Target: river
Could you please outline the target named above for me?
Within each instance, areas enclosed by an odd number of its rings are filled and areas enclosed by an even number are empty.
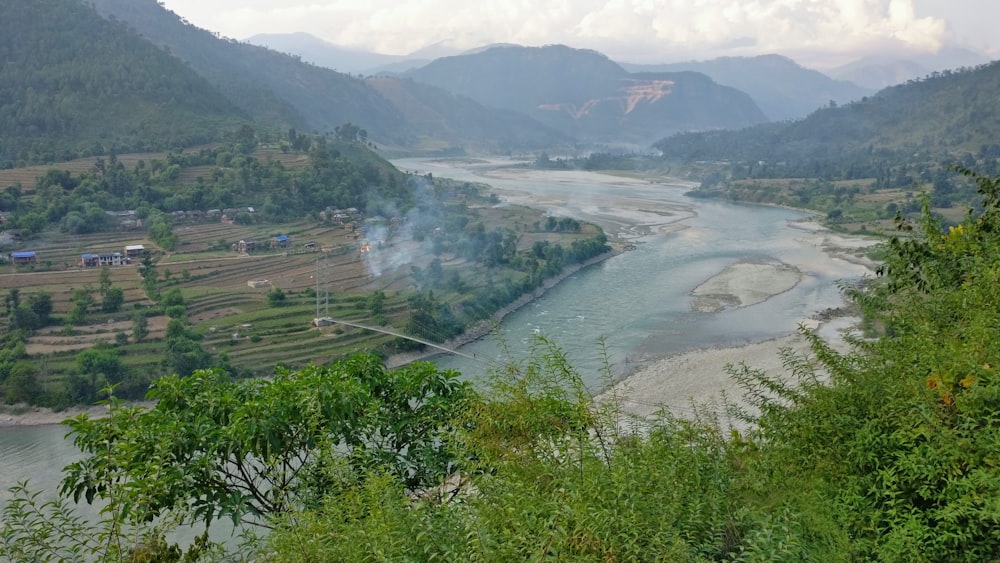
[[[427,159],[402,159],[394,162],[400,169],[493,185],[504,202],[531,205],[553,214],[599,223],[609,235],[632,242],[635,248],[579,272],[503,321],[499,333],[512,350],[523,350],[539,333],[559,344],[592,388],[601,385],[603,363],[597,343],[604,338],[615,376],[625,373],[630,362],[707,347],[761,341],[793,332],[798,322],[819,311],[843,303],[835,281],[863,276],[867,268],[824,251],[824,236],[799,224],[808,215],[800,211],[689,198],[683,194],[693,186],[686,182],[667,180],[653,182],[584,172],[546,172],[497,168],[495,163],[480,161],[439,161]],[[0,428],[0,503],[7,498],[6,488],[29,477],[33,488],[52,494],[59,483],[60,469],[79,454],[63,437],[65,428],[58,426]],[[748,260],[779,261],[797,268],[803,275],[796,287],[756,305],[713,313],[694,312],[690,292],[702,282],[735,263]],[[480,362],[452,356],[434,359],[440,366],[457,369],[470,378],[480,378],[492,364],[506,359],[496,338],[486,338],[462,348]]]
[[[622,376],[635,361],[667,356],[699,348],[736,345],[765,340],[795,332],[798,323],[822,310],[843,304],[836,281],[856,278],[868,272],[866,267],[827,252],[828,235],[804,227],[801,221],[810,217],[806,212],[769,206],[754,206],[687,197],[694,184],[675,180],[646,181],[579,171],[539,171],[497,167],[494,162],[414,160],[395,161],[400,169],[469,181],[488,183],[498,191],[502,200],[541,208],[551,213],[599,223],[609,235],[632,242],[636,248],[583,270],[503,321],[499,340],[513,350],[524,350],[538,333],[544,335],[561,347],[594,391],[603,383],[604,363],[597,344],[602,338],[611,359],[613,376]],[[778,261],[801,270],[802,280],[790,290],[756,305],[709,314],[692,310],[691,290],[734,263],[746,261]],[[474,362],[460,357],[440,358],[435,362],[476,378],[506,358],[497,338],[487,338],[461,348],[464,353],[488,361]]]

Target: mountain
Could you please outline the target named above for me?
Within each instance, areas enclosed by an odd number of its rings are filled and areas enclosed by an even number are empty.
[[[305,62],[342,72],[370,74],[376,69],[388,67],[396,68],[398,73],[425,64],[430,59],[396,55],[387,55],[341,47],[304,32],[294,33],[258,34],[248,38],[247,42],[299,57]]]
[[[662,140],[655,145],[669,157],[684,160],[724,160],[783,162],[789,165],[811,162],[851,159],[858,155],[871,159],[873,155],[896,156],[903,160],[951,156],[957,152],[977,153],[996,144],[1000,134],[1000,108],[995,94],[1000,90],[1000,61],[969,69],[935,73],[924,79],[884,89],[875,95],[844,106],[823,108],[798,121],[763,125],[740,131],[682,135]]]
[[[22,164],[63,160],[94,154],[106,154],[109,150],[124,151],[159,150],[211,142],[251,121],[249,116],[179,60],[148,43],[121,24],[101,18],[97,13],[75,0],[33,0],[29,2],[0,2],[0,131],[0,169]]]
[[[771,120],[778,121],[801,118],[832,101],[838,104],[843,104],[874,93],[874,89],[864,88],[845,80],[835,80],[818,71],[805,68],[786,57],[774,54],[751,57],[724,57],[711,60],[655,65],[641,65],[621,63],[625,69],[634,72],[647,71],[668,72],[691,71],[703,73],[719,84],[732,87],[747,93]]]
[[[405,84],[391,89],[385,82],[372,83],[360,78],[334,71],[267,48],[218,38],[214,34],[190,25],[152,0],[89,0],[104,14],[125,22],[144,36],[182,59],[260,123],[280,128],[293,127],[302,131],[330,132],[347,122],[363,127],[372,141],[404,150],[424,151],[429,147],[466,147],[476,150],[483,148],[482,139],[494,136],[503,144],[510,140],[523,138],[549,146],[565,142],[565,138],[530,119],[516,118],[470,101],[455,101],[453,94],[439,89],[423,88],[417,95],[427,106],[434,106],[440,122],[430,123],[424,113],[418,123],[411,122],[406,115],[413,115],[411,106],[397,107],[396,103],[411,103],[400,97],[388,98],[381,92],[399,92],[411,88]],[[492,132],[478,129],[490,123],[497,127]],[[462,127],[462,119],[473,120],[473,127]],[[499,144],[492,141],[486,146]]]
[[[950,48],[933,55],[925,55],[917,57],[875,55],[865,57],[828,71],[831,76],[850,81],[876,90],[925,76],[932,72],[976,66],[988,62],[988,58],[982,55],[965,49]]]
[[[438,59],[421,68],[408,71],[404,76],[466,96],[488,106],[522,112],[566,134],[589,140],[647,142],[667,134],[680,131],[743,127],[766,121],[766,117],[747,95],[735,89],[718,85],[705,76],[695,73],[649,73],[631,74],[599,52],[556,45],[540,47],[500,46],[477,52]]]
[[[422,142],[425,146],[444,141],[447,145],[441,150],[467,145],[493,153],[508,153],[521,149],[543,149],[572,144],[572,140],[569,136],[544,126],[527,115],[509,110],[488,108],[468,98],[435,87],[410,80],[391,77],[374,77],[366,81],[402,112],[403,117],[426,137]]]
[[[292,126],[302,130],[328,132],[347,122],[362,125],[372,138],[385,142],[404,143],[413,132],[392,105],[359,79],[300,61],[278,52],[258,46],[221,39],[212,33],[189,24],[153,0],[86,0],[101,13],[124,22],[150,41],[164,48],[181,59],[262,124],[280,127]]]

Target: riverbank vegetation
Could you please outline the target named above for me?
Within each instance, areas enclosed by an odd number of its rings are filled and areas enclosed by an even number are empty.
[[[0,545],[13,560],[46,559],[75,547],[103,560],[133,560],[145,553],[182,555],[142,522],[153,513],[201,523],[215,516],[255,516],[272,531],[232,557],[269,561],[499,560],[842,561],[989,561],[1000,557],[996,499],[1000,492],[995,446],[1000,437],[1000,356],[994,344],[1000,336],[1000,178],[970,176],[982,198],[982,211],[946,228],[925,210],[918,222],[899,221],[901,234],[886,245],[885,275],[851,292],[879,337],[853,343],[851,352],[839,355],[806,330],[813,345],[809,357],[785,357],[796,382],[787,385],[747,365],[732,368],[751,407],[678,419],[666,411],[645,420],[628,419],[614,398],[595,404],[565,355],[541,338],[528,359],[503,366],[480,389],[454,383],[454,375],[425,364],[390,373],[363,357],[333,366],[280,373],[272,382],[232,381],[215,371],[164,381],[157,391],[170,398],[147,410],[113,406],[109,418],[97,422],[83,417],[67,422],[86,458],[66,472],[63,493],[104,501],[106,520],[72,536],[72,507],[66,499],[42,506],[22,487],[6,509]],[[261,510],[252,491],[214,488],[232,467],[212,461],[256,458],[247,468],[286,480],[277,510]],[[219,555],[198,541],[188,552],[208,560]],[[282,466],[288,443],[305,458]],[[263,470],[273,461],[287,473]],[[177,478],[185,487],[162,487]],[[92,537],[116,539],[94,544]]]

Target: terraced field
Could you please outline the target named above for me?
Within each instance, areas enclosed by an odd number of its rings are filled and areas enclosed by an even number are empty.
[[[365,350],[389,351],[396,335],[337,323],[316,328],[314,318],[326,317],[399,332],[412,320],[408,299],[416,293],[415,270],[427,271],[433,260],[439,259],[454,288],[435,281],[434,298],[458,315],[471,311],[475,319],[487,316],[493,309],[477,304],[474,290],[490,285],[517,285],[527,274],[507,268],[488,271],[477,262],[432,249],[435,245],[389,234],[364,245],[360,233],[341,225],[304,219],[291,224],[236,224],[176,221],[172,227],[178,242],[170,252],[158,247],[143,231],[123,231],[71,236],[51,229],[17,245],[16,249],[36,252],[37,264],[19,267],[0,262],[0,293],[9,296],[17,288],[23,301],[33,293],[46,292],[53,298],[52,323],[28,337],[24,347],[42,390],[66,387],[67,374],[80,373],[77,355],[103,341],[114,345],[131,372],[154,376],[168,372],[167,309],[148,297],[138,268],[140,260],[109,269],[111,285],[123,289],[124,307],[113,313],[100,312],[100,268],[81,268],[81,255],[124,251],[127,245],[142,245],[153,254],[157,275],[157,290],[160,294],[181,290],[186,331],[218,362],[226,361],[246,374],[268,375],[278,366],[299,367],[309,363],[326,363]],[[575,240],[598,234],[592,225],[575,234],[538,232],[539,211],[456,195],[448,205],[467,204],[468,220],[489,231],[501,226],[520,233],[518,248],[523,251],[539,240],[568,246]],[[35,179],[50,167],[0,171],[0,188],[18,182],[30,193]],[[82,322],[68,323],[75,291],[86,288],[94,300]],[[289,168],[306,166],[306,158],[272,150],[259,152],[258,158],[279,160]],[[76,173],[92,169],[95,159],[83,159],[55,166]],[[148,320],[148,335],[138,343],[132,336],[135,318],[141,316]],[[167,154],[119,156],[126,166],[163,157]],[[191,179],[211,172],[212,165],[184,169]],[[374,291],[384,291],[384,301],[375,313],[370,302]],[[239,241],[254,241],[257,247],[248,252],[238,252]],[[0,316],[0,332],[9,330],[10,314]],[[291,242],[280,248],[271,246],[280,234]],[[274,303],[268,295],[284,295],[284,302]],[[429,337],[429,326],[420,328]]]

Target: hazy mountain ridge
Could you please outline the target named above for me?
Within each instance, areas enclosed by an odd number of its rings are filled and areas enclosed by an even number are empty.
[[[625,69],[634,72],[668,72],[691,71],[705,74],[718,84],[732,87],[747,93],[770,119],[777,121],[801,118],[832,101],[842,104],[873,94],[875,90],[858,86],[848,81],[834,79],[816,70],[805,68],[789,58],[775,54],[752,57],[725,57],[704,61],[695,61],[654,65],[621,64]]]
[[[843,159],[854,153],[896,153],[913,157],[943,156],[956,152],[979,152],[983,146],[995,144],[1000,136],[1000,108],[996,102],[996,92],[1000,90],[1000,61],[969,69],[936,73],[927,78],[884,89],[875,95],[844,106],[823,108],[798,121],[768,124],[743,130],[681,135],[662,140],[655,145],[668,156],[685,160],[713,159],[764,160],[772,162],[808,159]]]
[[[438,59],[423,67],[406,72],[405,76],[464,95],[486,105],[522,112],[567,134],[594,140],[649,140],[676,131],[724,128],[738,128],[766,121],[766,117],[745,93],[716,84],[706,77],[692,73],[631,74],[601,53],[558,45],[542,47],[501,46],[474,53]]]
[[[498,145],[494,139],[537,139],[540,144],[564,143],[564,138],[529,119],[512,119],[473,102],[449,103],[452,93],[424,88],[418,95],[426,101],[435,96],[441,98],[431,104],[437,107],[437,122],[428,122],[426,113],[420,123],[411,123],[407,117],[408,109],[395,106],[402,98],[389,99],[377,88],[363,79],[304,62],[298,58],[266,48],[217,38],[214,34],[187,24],[152,0],[93,0],[99,9],[134,26],[144,35],[179,56],[235,100],[244,102],[243,106],[249,114],[265,116],[261,121],[265,125],[294,126],[301,130],[328,132],[347,121],[365,127],[370,139],[379,143],[423,151],[428,147],[480,145],[485,137],[491,146]],[[467,136],[460,119],[467,119],[477,124]],[[398,92],[413,86],[401,84],[391,91]],[[487,124],[494,124],[491,131],[475,130]]]
[[[247,38],[246,42],[299,57],[306,62],[341,72],[367,74],[382,67],[410,64],[399,71],[430,62],[426,59],[414,59],[408,56],[388,55],[366,51],[344,48],[328,42],[308,33],[301,32],[297,33],[279,33],[257,34]]]
[[[828,74],[833,77],[851,81],[862,86],[878,90],[937,72],[975,66],[987,63],[989,58],[963,48],[944,48],[938,53],[931,55],[914,56],[870,55],[829,70]]]

